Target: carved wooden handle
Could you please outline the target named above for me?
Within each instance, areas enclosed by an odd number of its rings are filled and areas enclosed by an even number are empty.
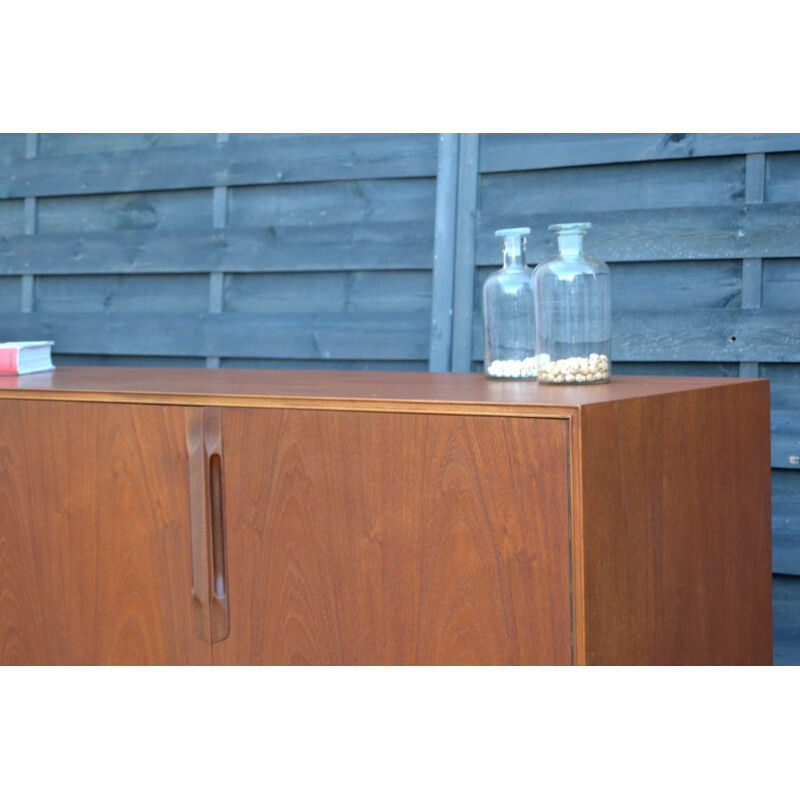
[[[216,408],[188,408],[186,412],[186,437],[189,459],[190,503],[193,584],[192,593],[195,627],[198,636],[211,643],[222,640],[228,636],[230,627],[228,602],[223,477],[221,410]]]

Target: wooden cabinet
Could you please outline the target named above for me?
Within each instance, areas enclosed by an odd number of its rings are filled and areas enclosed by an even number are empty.
[[[769,395],[766,381],[703,379],[617,378],[607,386],[572,388],[489,382],[479,375],[333,373],[60,368],[57,372],[0,380],[0,663],[71,664],[769,664],[771,659],[769,472]]]
[[[169,406],[1,399],[0,404],[0,664],[210,664],[210,649],[194,635],[188,598],[191,591],[191,559],[183,409]]]

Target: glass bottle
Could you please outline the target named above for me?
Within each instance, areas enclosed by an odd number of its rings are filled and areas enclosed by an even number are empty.
[[[559,256],[540,264],[534,272],[533,282],[536,299],[537,328],[538,382],[552,384],[593,384],[609,382],[611,373],[610,349],[611,329],[610,276],[608,265],[583,253],[583,238],[591,227],[589,222],[550,225],[557,237]]]
[[[525,379],[532,380],[536,378],[535,335],[535,310],[532,277],[533,271],[527,266],[525,253],[526,237],[530,232],[530,228],[516,228],[495,231],[495,235],[503,239],[503,268],[491,274],[484,284],[483,295],[483,306],[485,329],[485,375],[490,378],[503,379]]]

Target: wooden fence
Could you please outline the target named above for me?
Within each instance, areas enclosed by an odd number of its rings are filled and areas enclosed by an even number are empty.
[[[530,224],[529,259],[534,264],[555,251],[546,224],[587,219],[594,224],[586,248],[611,264],[616,372],[768,377],[772,386],[774,572],[784,576],[800,576],[800,134],[412,134],[326,135],[208,134],[0,134],[0,338],[55,338],[57,363],[461,370],[479,369],[482,356],[481,284],[501,260],[494,229]],[[776,654],[780,660],[800,659],[799,580],[783,577],[776,580]]]

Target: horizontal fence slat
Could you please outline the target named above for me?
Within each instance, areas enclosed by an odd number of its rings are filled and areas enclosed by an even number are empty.
[[[672,159],[738,154],[800,150],[800,134],[708,133],[674,134],[482,134],[480,155],[481,171],[485,173],[555,168],[570,166]]]
[[[773,551],[773,571],[777,573],[800,575],[800,472],[780,469],[772,471],[772,503]]]
[[[36,211],[36,233],[41,234],[115,232],[130,230],[176,230],[207,229],[212,227],[212,189],[130,193],[47,198],[38,199]]]
[[[800,665],[800,579],[793,577],[773,577],[773,621],[774,643],[774,665]]]
[[[532,230],[528,240],[529,263],[537,263],[556,255],[554,237],[547,229],[549,224],[560,222],[589,221],[594,225],[586,243],[586,251],[608,261],[669,261],[674,260],[788,257],[797,256],[800,249],[800,202],[796,203],[758,204],[733,207],[684,208],[633,210],[610,212],[585,212],[577,209],[571,214],[520,214],[497,218],[481,218],[478,228],[477,261],[478,265],[491,265],[499,262],[497,242],[493,234],[496,229],[504,227],[529,226]]]
[[[777,468],[800,470],[800,412],[788,410],[773,410],[771,417],[772,449],[772,466]]]
[[[428,355],[429,313],[300,314],[270,315],[209,313],[187,314],[132,313],[118,314],[87,313],[81,314],[32,312],[27,314],[4,315],[0,320],[0,338],[10,340],[54,339],[54,353],[113,355],[147,355],[322,359],[426,360]]]
[[[482,174],[480,184],[480,213],[487,218],[545,210],[549,213],[570,214],[577,207],[587,212],[593,210],[604,212],[637,209],[739,206],[745,199],[745,156],[662,162],[585,166],[541,171]]]
[[[95,152],[120,152],[134,150],[184,147],[202,144],[212,144],[216,142],[216,133],[101,133],[89,132],[85,133],[39,133],[39,155],[83,154]]]
[[[792,507],[791,512],[787,509],[778,505],[772,519],[773,531],[772,539],[773,555],[773,572],[780,574],[800,575],[800,509]]]
[[[411,269],[431,268],[433,257],[433,220],[428,224],[406,222],[351,225],[266,227],[261,229],[164,231],[122,231],[110,233],[20,235],[0,239],[0,275],[38,274],[79,274],[145,272],[203,272],[217,270],[229,272],[296,272],[322,270]]]
[[[660,262],[610,263],[611,277],[612,306],[616,313],[625,310],[685,311],[692,309],[741,307],[742,283],[742,262],[734,260],[706,261],[688,262]],[[477,272],[476,289],[480,289],[497,264],[490,267],[481,267]],[[475,313],[480,314],[482,302],[481,291],[475,291]],[[786,305],[775,305],[783,310],[789,310]]]
[[[429,225],[434,220],[435,210],[436,181],[433,177],[383,180],[367,180],[236,187],[229,190],[228,228],[257,228],[266,226],[411,222]],[[51,202],[64,203],[63,198]]]
[[[436,176],[438,142],[436,134],[308,134],[271,138],[256,142],[231,142],[183,147],[116,152],[41,156],[33,159],[15,158],[0,159],[0,198],[94,194],[260,184],[275,184],[372,178],[426,177]]]
[[[295,369],[318,370],[372,371],[427,371],[428,365],[427,361],[398,360],[388,361],[354,360],[329,360],[265,359],[228,359],[222,358],[220,364],[221,368],[239,369],[243,368],[252,369],[283,369],[290,368]]]
[[[612,341],[611,350],[612,360],[646,362],[681,361],[708,362],[761,361],[784,362],[800,362],[800,326],[797,314],[792,312],[732,308],[728,309],[697,309],[685,312],[629,311],[613,312]],[[484,337],[480,319],[476,319],[473,330],[474,338],[473,358],[480,361],[483,357]]]
[[[224,311],[236,313],[313,313],[408,312],[422,312],[430,314],[432,275],[430,271],[398,271],[380,270],[374,271],[238,274],[226,275],[224,294]]]

